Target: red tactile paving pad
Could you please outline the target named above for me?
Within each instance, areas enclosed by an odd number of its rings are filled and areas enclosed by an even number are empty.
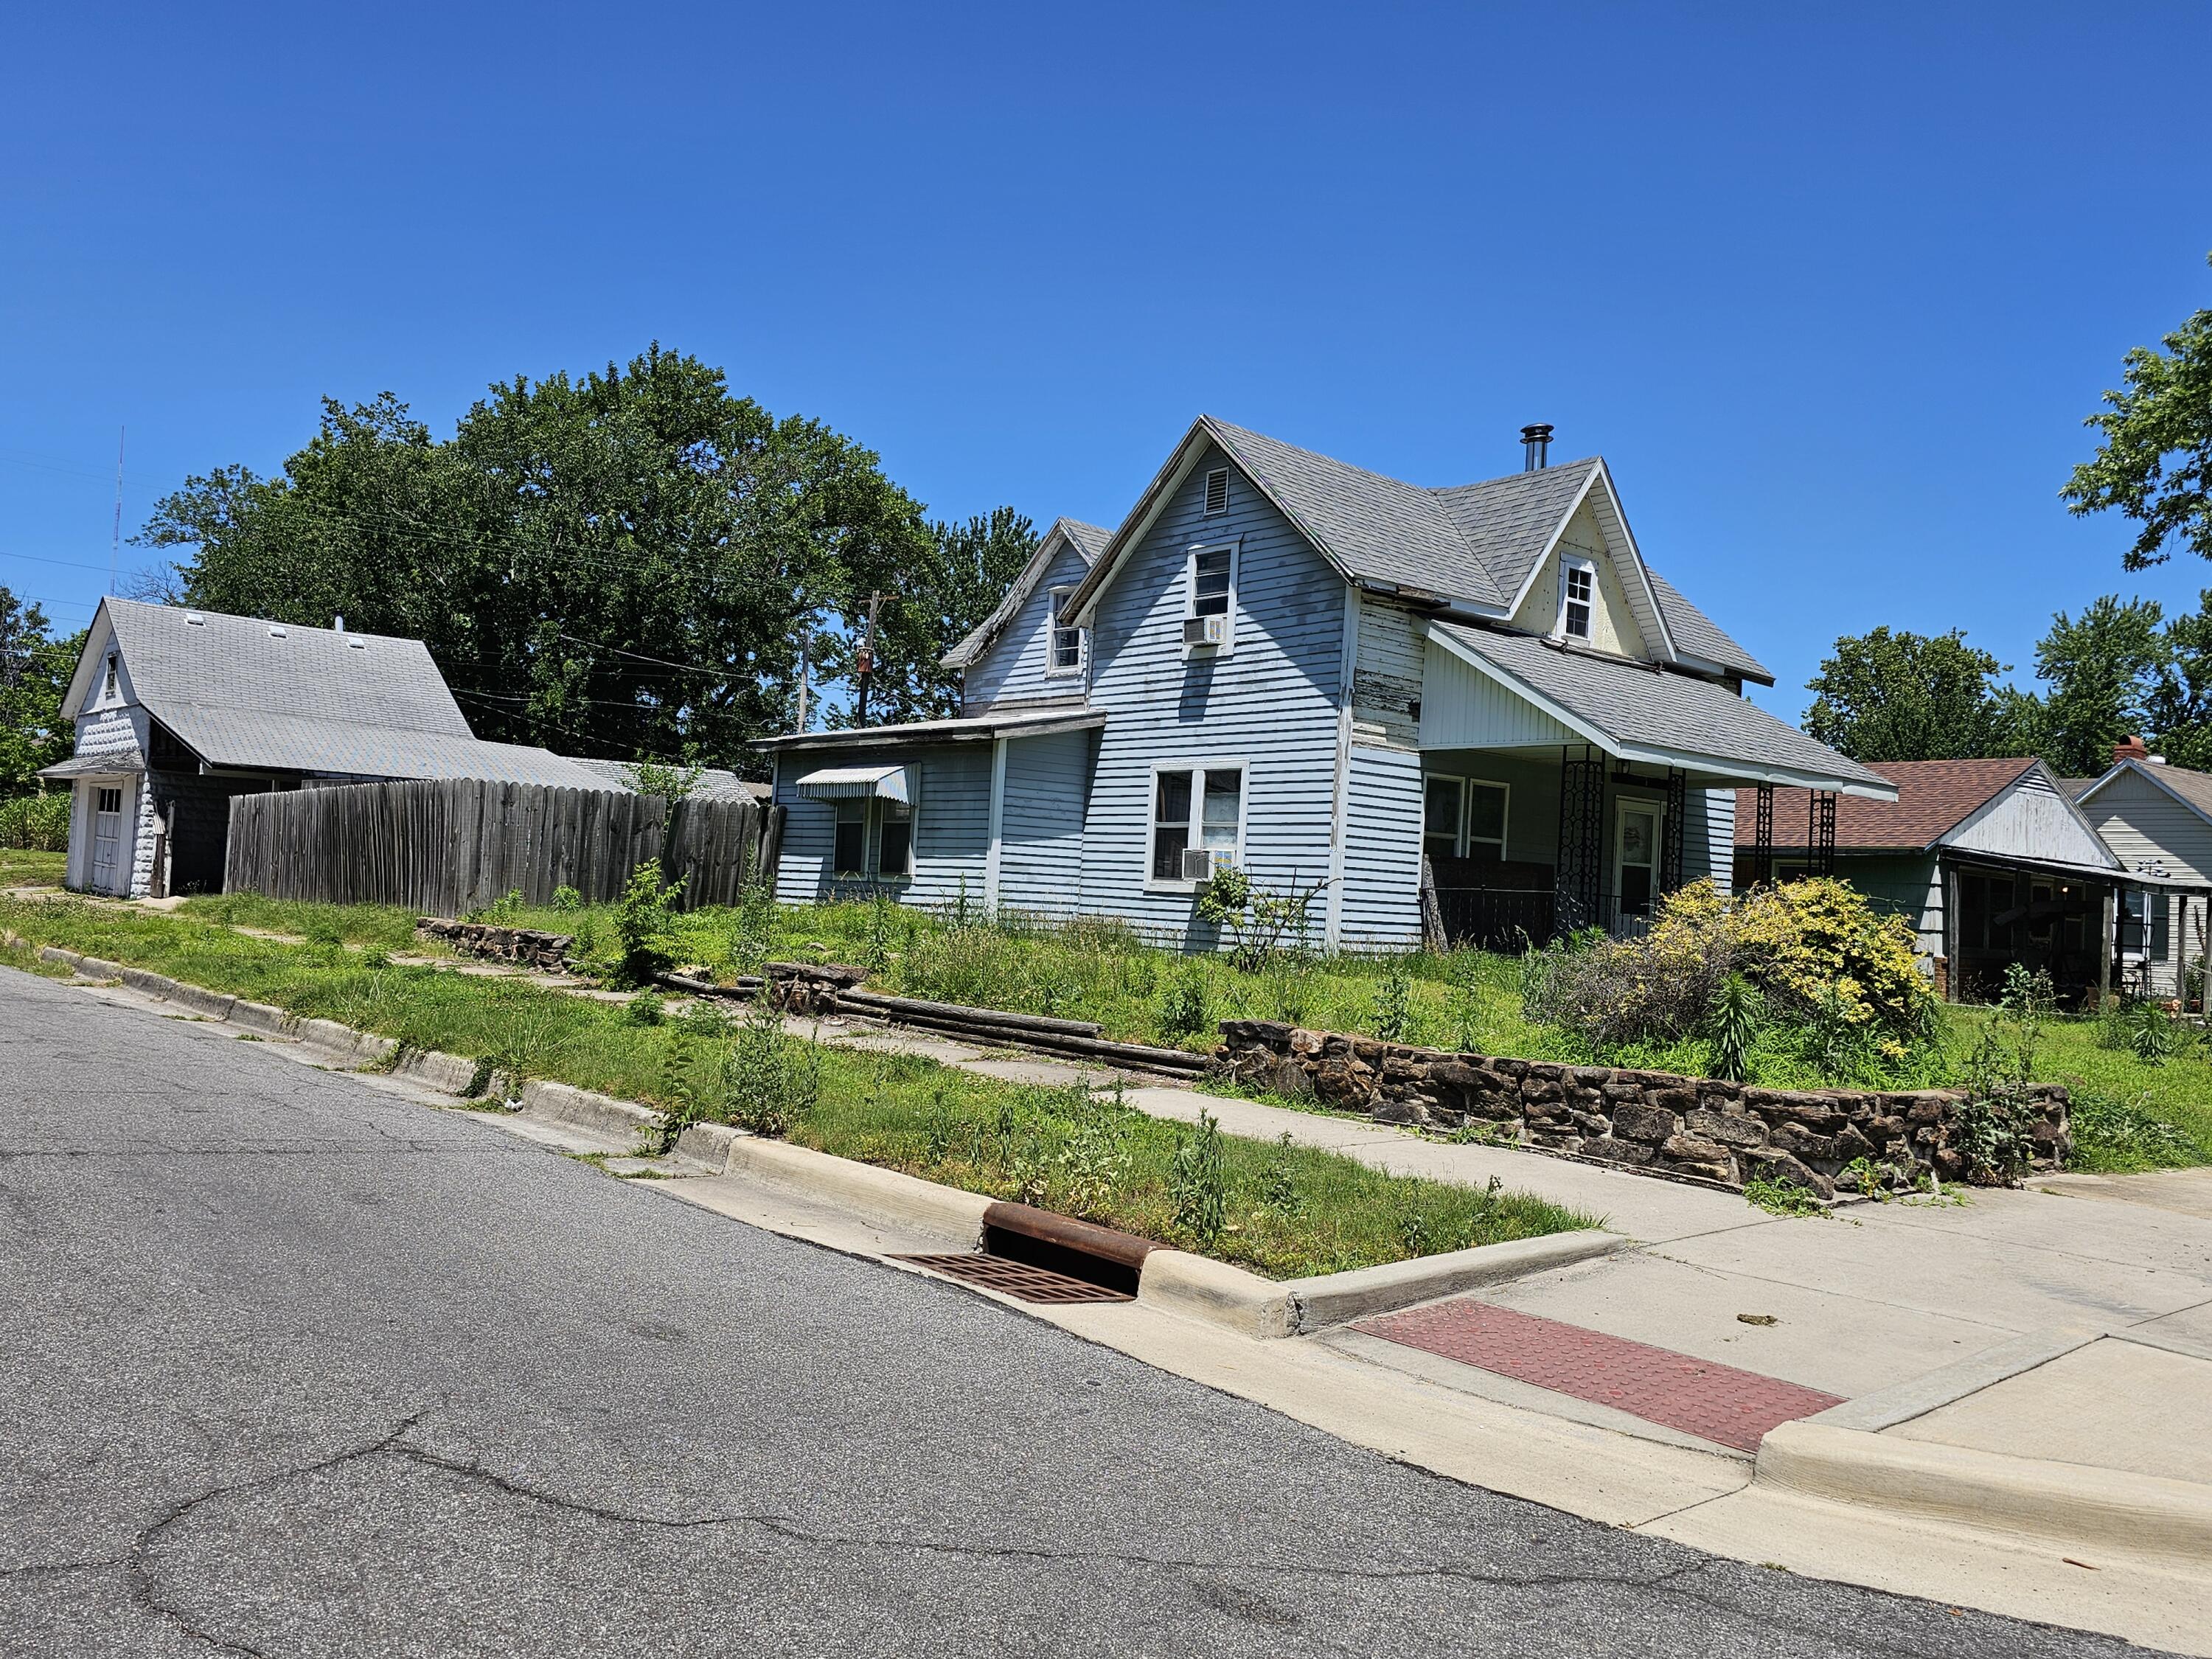
[[[1785,1382],[1479,1301],[1459,1299],[1357,1322],[1351,1328],[1593,1403],[1605,1406],[1729,1447],[1754,1452],[1766,1431],[1841,1403],[1839,1397]]]

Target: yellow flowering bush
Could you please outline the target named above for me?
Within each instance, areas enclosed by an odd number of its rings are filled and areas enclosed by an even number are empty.
[[[1722,983],[1739,973],[1757,988],[1771,1017],[1844,1026],[1872,1041],[1883,1058],[1895,1060],[1932,1029],[1937,1006],[1931,984],[1917,966],[1915,935],[1902,917],[1877,915],[1865,896],[1843,882],[1821,878],[1728,896],[1709,879],[1692,883],[1662,898],[1643,937],[1556,945],[1531,964],[1528,1000],[1531,1016],[1577,1032],[1601,1054],[1627,1045],[1674,1042],[1704,1028]]]

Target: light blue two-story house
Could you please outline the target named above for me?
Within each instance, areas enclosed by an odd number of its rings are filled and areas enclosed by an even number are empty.
[[[1152,938],[1206,949],[1214,936],[1194,915],[1203,881],[1224,863],[1275,889],[1314,888],[1313,942],[1330,948],[1400,949],[1440,937],[1498,944],[1586,925],[1632,930],[1661,893],[1700,875],[1730,881],[1736,789],[1801,788],[1893,799],[1891,783],[1756,708],[1741,690],[1771,676],[1643,560],[1602,459],[1547,465],[1548,428],[1530,428],[1522,471],[1465,487],[1419,488],[1200,416],[1115,532],[1061,519],[992,617],[945,659],[963,676],[957,719],[771,738],[775,799],[788,808],[777,879],[786,902],[887,890],[906,903],[987,913],[1120,916]]]

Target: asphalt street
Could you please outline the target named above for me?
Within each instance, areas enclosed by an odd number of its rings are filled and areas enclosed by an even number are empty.
[[[474,1114],[412,1105],[217,1030],[104,1004],[79,990],[0,969],[0,1652],[10,1655],[1183,1655],[2031,1656],[2132,1651],[2123,1644],[1726,1562],[1423,1474],[1078,1340],[963,1291],[750,1229],[513,1138]]]

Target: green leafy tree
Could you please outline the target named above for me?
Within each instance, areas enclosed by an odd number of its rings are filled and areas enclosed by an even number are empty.
[[[720,369],[655,346],[624,367],[497,385],[440,441],[391,393],[350,409],[326,401],[318,435],[271,479],[236,465],[195,477],[159,503],[138,542],[184,553],[175,573],[189,603],[275,619],[419,637],[426,641],[480,735],[583,753],[653,761],[743,764],[745,740],[788,723],[801,622],[854,616],[858,600],[930,565],[934,542],[918,505],[884,477],[876,455],[816,422],[771,413],[730,391]]]
[[[2153,600],[2123,601],[2110,594],[2097,600],[2075,617],[2059,612],[2037,649],[2037,675],[2051,687],[2042,701],[2040,756],[2063,775],[2094,775],[2109,766],[2113,745],[2131,735],[2154,733],[2154,710],[2172,663],[2172,647],[2162,627],[2162,608]]]
[[[2097,454],[2075,468],[2061,495],[2073,514],[2086,514],[2116,509],[2141,527],[2124,561],[2130,570],[2164,562],[2176,545],[2212,559],[2212,309],[2199,309],[2163,339],[2164,351],[2138,346],[2124,359],[2124,388],[2104,392],[2106,409],[2084,422],[2103,435]]]
[[[41,608],[0,584],[0,800],[36,791],[36,772],[68,757],[73,746],[73,732],[59,712],[82,644],[83,635],[57,640]]]
[[[2005,697],[1997,678],[2011,671],[1988,653],[1966,645],[1962,630],[1931,636],[1881,626],[1863,635],[1841,637],[1807,688],[1816,695],[1804,718],[1805,731],[1847,756],[1864,763],[1981,757],[2002,751],[1999,745],[2019,736],[2020,710]]]

